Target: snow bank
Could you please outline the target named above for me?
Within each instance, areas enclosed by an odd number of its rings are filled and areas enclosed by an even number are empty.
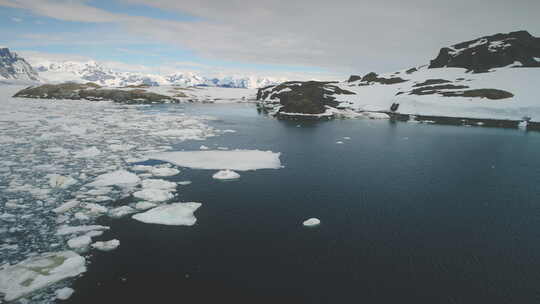
[[[158,153],[150,155],[150,158],[163,161],[169,162],[182,167],[187,167],[197,169],[210,169],[219,170],[228,169],[242,171],[262,169],[277,169],[281,168],[280,153],[275,153],[271,151],[247,150],[215,151],[190,151],[168,152]]]
[[[12,301],[55,283],[70,277],[74,277],[86,271],[85,260],[83,257],[72,251],[65,251],[61,252],[45,253],[25,260],[18,264],[12,265],[5,265],[0,268],[0,292],[5,294],[5,301]]]
[[[240,175],[237,173],[231,170],[230,170],[226,169],[228,170],[223,170],[219,171],[212,176],[214,179],[223,180],[231,180],[240,178]]]
[[[193,213],[201,206],[201,203],[193,202],[188,202],[184,203],[175,203],[168,205],[159,206],[143,213],[137,214],[132,216],[133,219],[146,223],[169,225],[180,225],[191,226],[195,224],[197,220]]]

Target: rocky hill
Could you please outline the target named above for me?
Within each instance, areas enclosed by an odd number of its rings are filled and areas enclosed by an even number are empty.
[[[535,80],[540,78],[540,56],[539,39],[524,31],[505,34],[497,34],[458,44],[441,49],[439,55],[428,64],[384,74],[369,73],[363,76],[353,75],[346,81],[331,83],[288,82],[259,89],[257,96],[260,107],[280,117],[297,119],[307,117],[313,118],[345,116],[349,117],[364,116],[372,118],[390,118],[414,121],[477,125],[515,126],[522,125],[536,126],[540,119],[540,89]],[[310,91],[318,91],[324,93],[306,98],[305,89],[306,84]],[[286,106],[292,103],[299,105],[292,110]],[[326,115],[321,115],[322,104]]]
[[[10,82],[14,81],[25,82],[35,82],[39,81],[39,77],[37,72],[21,57],[7,48],[0,48],[0,81],[5,81]]]

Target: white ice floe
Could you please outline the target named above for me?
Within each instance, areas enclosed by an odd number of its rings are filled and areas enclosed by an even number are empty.
[[[316,226],[320,224],[320,220],[317,218],[310,218],[306,220],[303,223],[303,225],[309,227]]]
[[[76,237],[68,240],[67,243],[69,247],[70,248],[76,250],[86,250],[91,242],[91,238],[87,235],[83,235],[83,236]]]
[[[79,201],[75,200],[71,200],[64,203],[52,211],[58,214],[63,213],[73,208],[77,207],[80,203]]]
[[[74,289],[68,287],[64,287],[55,291],[56,299],[62,300],[66,300],[70,298],[74,292]]]
[[[128,206],[122,206],[120,207],[119,207],[112,209],[109,210],[109,216],[113,218],[120,218],[133,213],[137,212],[136,210]]]
[[[178,182],[178,185],[187,186],[185,185],[189,185],[193,182],[189,181],[182,181]]]
[[[262,169],[276,169],[281,168],[280,153],[275,153],[271,151],[247,150],[215,151],[189,151],[167,152],[152,154],[149,158],[169,162],[182,167],[187,167],[197,169],[210,169],[219,170],[226,169],[242,171]]]
[[[148,189],[159,189],[164,190],[175,191],[177,185],[175,183],[168,181],[160,179],[147,179],[142,181],[142,187]]]
[[[0,266],[0,293],[5,294],[5,301],[12,301],[67,278],[74,277],[86,271],[85,258],[72,251],[63,251],[61,252],[44,253],[30,258],[14,265],[6,265]]]
[[[198,148],[201,150],[209,150],[209,147],[205,146],[206,145],[202,145]]]
[[[104,206],[94,203],[86,203],[84,206],[84,208],[88,210],[88,213],[95,215],[103,214],[108,212],[108,208]]]
[[[101,251],[111,251],[115,249],[120,245],[120,241],[116,239],[111,239],[113,240],[105,241],[99,241],[91,244],[91,247],[95,249],[97,249]]]
[[[132,173],[125,170],[119,170],[109,173],[103,174],[97,177],[93,182],[88,184],[87,186],[96,187],[103,187],[116,185],[117,186],[132,186],[138,184],[140,181],[139,177],[135,174]]]
[[[168,176],[173,176],[179,174],[180,172],[178,169],[165,167],[156,167],[151,170],[151,173],[155,176],[165,177]]]
[[[362,114],[366,117],[370,119],[390,119],[390,117],[389,115],[385,113],[373,112],[363,112]]]
[[[95,147],[91,147],[80,151],[75,152],[75,157],[78,158],[93,158],[101,154],[101,151]]]
[[[145,210],[150,209],[157,206],[157,204],[149,202],[141,201],[143,202],[140,202],[136,203],[135,208],[138,210]]]
[[[336,144],[342,144],[345,142],[341,141],[337,141]]]
[[[231,170],[227,170],[229,169],[225,170],[221,170],[216,173],[212,176],[214,179],[223,180],[228,180],[239,179],[240,177],[241,176],[237,173]]]
[[[98,231],[107,230],[110,228],[106,226],[96,225],[92,225],[72,226],[67,226],[65,225],[60,227],[59,228],[56,233],[58,235],[65,235],[74,234],[93,231]]]
[[[151,189],[143,189],[139,191],[133,193],[133,196],[139,199],[152,202],[161,202],[169,200],[173,198],[175,196],[169,190],[155,189],[149,188]]]
[[[71,177],[67,176],[63,176],[56,174],[49,174],[46,176],[49,180],[49,185],[54,188],[63,188],[61,189],[67,188],[77,183],[77,180]]]
[[[193,213],[202,205],[196,202],[187,202],[185,203],[175,203],[168,205],[159,206],[143,213],[137,214],[132,216],[133,219],[146,223],[169,225],[181,225],[190,226],[195,224],[197,220]]]

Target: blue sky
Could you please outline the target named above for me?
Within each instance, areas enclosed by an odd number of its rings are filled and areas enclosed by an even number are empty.
[[[170,43],[147,36],[142,37],[127,31],[122,24],[114,22],[89,22],[66,20],[38,13],[32,9],[0,6],[0,45],[8,47],[20,53],[46,57],[50,55],[54,58],[62,58],[63,54],[67,58],[93,59],[102,62],[112,62],[125,63],[125,67],[133,65],[132,69],[137,70],[141,65],[147,67],[149,72],[170,72],[174,70],[189,70],[197,72],[207,72],[211,70],[238,72],[254,72],[276,76],[294,73],[300,75],[305,73],[326,74],[326,70],[316,66],[259,63],[248,60],[244,61],[223,59],[218,56],[204,56],[180,43]],[[205,18],[174,10],[166,10],[146,5],[110,0],[106,1],[94,0],[92,1],[81,1],[85,5],[115,14],[136,17],[145,17],[149,19],[187,23],[205,22]]]

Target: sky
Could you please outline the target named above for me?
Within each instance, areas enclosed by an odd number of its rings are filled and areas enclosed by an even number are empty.
[[[245,74],[296,79],[340,79],[351,74],[364,74],[371,71],[388,72],[425,64],[435,57],[441,47],[495,33],[525,30],[536,36],[540,36],[540,19],[536,16],[540,9],[539,0],[407,0],[336,0],[332,1],[308,0],[226,0],[0,0],[0,44],[28,57],[73,60],[86,60],[93,59],[119,70],[155,73],[171,73],[177,71],[191,71],[210,76]]]

